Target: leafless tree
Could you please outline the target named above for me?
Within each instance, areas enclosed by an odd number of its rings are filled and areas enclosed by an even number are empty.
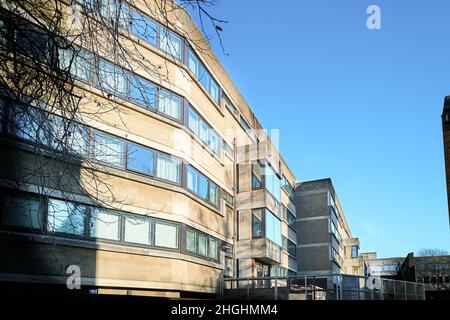
[[[443,282],[444,277],[450,276],[450,265],[449,261],[443,261],[441,256],[449,256],[450,254],[447,250],[427,248],[419,251],[417,255],[425,259],[420,265],[415,265],[416,273],[420,272],[421,276],[430,278],[430,286],[432,286],[434,290],[438,291],[442,290],[446,288]]]
[[[112,125],[118,121],[124,127],[129,126],[123,118],[127,111],[123,106],[131,92],[144,108],[152,109],[157,94],[149,89],[144,78],[162,82],[168,79],[168,63],[166,59],[152,60],[139,44],[143,41],[165,42],[164,54],[173,58],[180,55],[180,48],[167,39],[171,37],[169,29],[181,35],[195,51],[205,52],[208,44],[200,37],[186,31],[182,11],[187,10],[197,15],[203,33],[213,32],[222,46],[220,35],[224,21],[213,17],[209,12],[210,6],[216,3],[212,0],[126,0],[0,0],[0,75],[1,155],[0,172],[1,186],[10,189],[28,189],[33,186],[33,190],[42,197],[56,195],[70,200],[73,194],[89,197],[93,204],[118,209],[124,205],[132,203],[133,199],[118,196],[109,180],[108,172],[98,161],[118,156],[118,151],[107,141],[97,141],[92,132],[92,125],[99,122]],[[148,17],[136,8],[146,7],[158,22],[156,29],[143,23]],[[131,36],[133,28],[138,28],[144,40]],[[92,144],[100,146],[93,151]],[[124,89],[124,81],[128,87]]]

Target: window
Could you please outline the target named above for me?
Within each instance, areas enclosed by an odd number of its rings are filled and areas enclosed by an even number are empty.
[[[120,234],[119,230],[120,224],[120,218],[119,214],[109,211],[98,208],[92,209],[90,236],[95,238],[99,238],[111,240],[120,240]]]
[[[159,102],[158,111],[172,118],[179,120],[181,120],[181,111],[182,99],[177,96],[164,89],[160,89],[159,98]]]
[[[198,185],[197,183],[198,175],[197,171],[191,168],[192,167],[187,167],[187,188],[195,193],[198,193]]]
[[[263,180],[264,166],[262,165],[258,162],[255,162],[257,163],[252,164],[252,187],[253,189],[257,189],[262,188],[263,184]]]
[[[150,223],[149,219],[145,218],[141,218],[129,216],[125,217],[125,241],[128,242],[142,244],[150,244],[149,238],[150,228]]]
[[[149,175],[153,175],[153,153],[150,149],[146,148],[140,146],[135,144],[130,143],[128,144],[127,163],[127,168],[134,171]]]
[[[98,77],[98,83],[101,88],[125,96],[128,94],[128,84],[127,77],[124,71],[119,67],[104,60],[100,60],[99,64]]]
[[[294,227],[295,227],[296,219],[296,218],[288,209],[287,211],[287,221],[289,226]]]
[[[124,167],[125,149],[125,145],[124,141],[118,138],[102,133],[96,131],[94,134],[94,148],[93,155],[96,160],[107,163],[117,166]]]
[[[209,139],[209,127],[202,119],[200,122],[200,127],[199,136],[202,141],[203,142],[207,145],[208,145]]]
[[[352,258],[357,258],[358,256],[358,246],[352,246],[351,250]]]
[[[171,248],[175,249],[178,248],[179,239],[178,232],[178,225],[173,223],[155,220],[154,224],[155,228],[155,239],[154,245],[160,247]]]
[[[43,122],[44,122],[42,113],[33,107],[20,104],[16,104],[12,109],[10,133],[16,137],[27,141],[39,143],[45,143],[45,133]]]
[[[295,199],[295,190],[292,185],[288,182],[285,176],[283,176],[282,179],[282,187],[286,192],[291,199]]]
[[[264,175],[265,187],[267,191],[273,195],[275,199],[279,202],[281,201],[281,184],[280,180],[273,170],[271,166],[267,164],[263,167],[265,168]]]
[[[296,257],[296,244],[290,240],[288,238],[287,240],[287,250],[288,254],[294,257]]]
[[[233,196],[225,191],[223,189],[221,193],[222,194],[222,198],[224,199],[226,204],[230,206],[233,206]]]
[[[70,48],[66,49],[59,49],[58,53],[59,55],[59,69],[69,72],[73,76],[77,78],[85,81],[90,82],[92,78],[91,71],[93,68],[93,61],[92,56],[83,50],[75,48]]]
[[[209,193],[208,198],[210,203],[217,205],[218,201],[218,199],[217,186],[214,184],[210,182],[209,183]]]
[[[262,232],[263,228],[262,229],[263,223],[263,209],[254,209],[252,213],[252,237],[254,238],[258,238],[263,236]]]
[[[132,10],[132,25],[131,32],[138,37],[155,46],[156,46],[156,42],[158,30],[158,25],[153,21],[148,18],[142,13],[136,10]]]
[[[210,81],[210,85],[209,92],[214,101],[219,102],[219,96],[220,98],[219,91],[219,87],[215,81],[215,80],[211,78]]]
[[[212,130],[210,130],[210,135],[209,146],[212,151],[217,155],[219,155],[219,138],[217,134]]]
[[[209,88],[210,76],[208,72],[204,66],[202,64],[200,67],[200,73],[199,80],[202,85],[203,86],[205,90],[209,92]]]
[[[265,237],[281,247],[282,245],[281,225],[281,221],[269,210],[265,208]]]
[[[89,134],[87,128],[70,120],[52,115],[48,115],[47,120],[47,136],[46,138],[47,144],[56,150],[60,151],[64,151],[81,156],[88,156],[88,144]]]
[[[200,174],[199,177],[199,183],[198,181],[199,187],[199,191],[198,193],[200,197],[206,200],[207,198],[208,200],[208,181],[204,176]]]
[[[198,254],[202,256],[207,256],[207,239],[206,235],[202,234],[198,234]]]
[[[209,258],[216,259],[217,259],[217,240],[210,237],[209,240],[209,255],[208,253]]]
[[[135,76],[131,78],[130,87],[130,98],[135,102],[143,106],[147,109],[154,110],[156,107],[156,86],[153,84],[139,77]]]
[[[190,252],[195,253],[197,252],[197,233],[194,231],[190,229],[187,229],[186,232],[186,250]]]
[[[199,60],[193,52],[191,48],[188,53],[188,68],[192,71],[194,75],[197,79],[199,78],[200,68],[200,64]]]
[[[52,232],[72,234],[82,236],[84,235],[85,225],[85,220],[87,212],[87,206],[73,203],[61,200],[51,199],[50,198],[48,208],[48,230]]]
[[[158,153],[156,160],[156,177],[173,182],[179,184],[180,168],[180,161],[177,159],[171,157],[171,156]]]
[[[233,151],[229,145],[224,141],[223,142],[223,147],[225,155],[231,160],[233,160]]]
[[[43,210],[41,202],[38,197],[34,197],[26,195],[11,195],[3,194],[1,208],[3,213],[2,216],[2,223],[5,225],[25,228],[38,229],[43,229]]]
[[[188,113],[188,128],[197,136],[199,136],[199,132],[200,128],[199,123],[200,125],[200,119],[199,117],[194,110],[190,107]]]
[[[241,124],[246,132],[249,132],[251,130],[249,126],[245,120],[241,115],[239,119]]]
[[[182,55],[181,46],[181,42],[182,44],[180,37],[175,34],[167,29],[163,27],[160,27],[160,49],[171,55],[175,58],[179,60],[181,60],[181,53]]]

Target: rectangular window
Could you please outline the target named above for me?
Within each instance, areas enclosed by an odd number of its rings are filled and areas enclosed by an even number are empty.
[[[200,119],[197,113],[190,107],[188,113],[188,128],[197,136],[199,136],[200,124]]]
[[[208,181],[203,175],[199,174],[199,191],[198,193],[200,197],[206,200],[208,199]]]
[[[207,256],[207,236],[203,234],[198,234],[198,254],[202,256]]]
[[[118,138],[102,133],[96,131],[94,134],[94,148],[93,155],[96,160],[120,167],[124,167],[125,161],[125,142]]]
[[[179,60],[181,60],[181,53],[182,55],[181,46],[182,42],[180,38],[175,34],[167,29],[162,27],[160,27],[160,34],[159,32],[160,40],[160,49],[171,55],[175,58]]]
[[[209,202],[215,205],[216,207],[218,204],[218,198],[217,185],[209,181]]]
[[[178,225],[172,223],[160,221],[155,220],[154,224],[155,226],[155,240],[154,245],[160,247],[171,248],[175,249],[178,248],[179,239],[178,232]]]
[[[134,76],[130,84],[130,96],[131,100],[150,110],[154,110],[156,107],[156,86],[153,84],[139,77]]]
[[[282,245],[281,222],[270,210],[266,209],[265,212],[265,237],[281,247]]]
[[[127,76],[123,70],[119,67],[115,65],[104,60],[100,60],[99,65],[98,79],[98,83],[101,88],[115,93],[124,96],[126,96],[128,92],[128,83]]]
[[[225,155],[230,159],[233,160],[233,151],[230,146],[229,144],[224,141],[223,142],[223,147]]]
[[[188,68],[192,71],[194,75],[197,79],[199,78],[200,68],[200,64],[199,60],[195,54],[196,53],[193,53],[192,49],[189,48],[188,55]]]
[[[158,111],[172,118],[179,120],[181,120],[181,116],[182,102],[181,98],[164,89],[160,89]]]
[[[279,202],[281,201],[281,184],[280,180],[273,170],[271,166],[267,164],[265,164],[264,169],[265,169],[264,174],[265,187],[267,191],[273,195],[275,199]]]
[[[201,64],[200,69],[199,80],[204,89],[208,92],[209,92],[210,75],[209,74],[205,67],[202,65]]]
[[[186,250],[189,252],[196,253],[197,251],[197,233],[193,230],[187,229],[186,232]]]
[[[85,220],[87,212],[87,206],[73,203],[61,200],[51,199],[50,198],[48,206],[48,230],[52,232],[72,234],[81,236],[84,235],[85,225]]]
[[[15,195],[11,196],[4,194],[3,200],[1,205],[2,213],[2,223],[5,225],[25,228],[38,229],[43,229],[43,208],[41,202],[38,197],[27,195]]]
[[[217,257],[217,240],[210,237],[209,240],[209,258],[215,259],[216,261]]]
[[[73,76],[84,81],[89,82],[92,80],[92,76],[91,72],[94,68],[93,67],[93,61],[92,56],[88,53],[81,49],[75,48],[70,48],[66,49],[59,49],[58,53],[59,57],[59,67],[61,70],[69,72]]]
[[[128,143],[127,164],[127,169],[149,175],[153,175],[153,152],[149,149],[132,143]]]
[[[202,120],[200,120],[200,129],[199,136],[203,143],[204,142],[207,146],[209,142],[209,126]]]
[[[219,93],[219,87],[215,80],[211,78],[210,81],[210,87],[209,92],[214,101],[218,103],[219,101],[220,94]]]
[[[352,246],[352,258],[357,258],[358,256],[358,246]]]
[[[156,177],[173,182],[178,184],[180,179],[180,161],[177,159],[171,157],[171,156],[158,153],[156,161]]]
[[[120,239],[120,215],[116,213],[106,210],[98,208],[92,210],[91,219],[90,237],[119,241]]]
[[[187,188],[195,193],[198,193],[198,175],[197,171],[190,167],[187,167]]]
[[[263,213],[262,215],[263,210],[261,209],[254,209],[252,215],[252,237],[255,238],[259,238],[263,236],[262,232],[263,220]]]
[[[296,257],[296,244],[288,239],[287,242],[287,250],[288,254],[294,257]]]
[[[59,151],[67,151],[72,154],[75,154],[79,156],[88,156],[88,147],[89,133],[87,128],[70,120],[52,115],[48,115],[47,136],[46,140],[51,147]]]
[[[253,189],[257,189],[262,188],[263,184],[263,178],[264,170],[264,166],[262,165],[258,162],[252,164],[252,187]]]
[[[41,113],[34,108],[20,104],[17,104],[12,108],[10,133],[16,137],[27,141],[39,143],[43,140],[45,140],[42,128],[44,128],[43,123],[43,117]]]
[[[142,218],[127,216],[125,219],[125,241],[132,243],[144,244],[149,245],[150,243],[150,221],[146,218]]]
[[[219,155],[219,138],[217,134],[217,133],[212,130],[210,130],[210,135],[209,146],[212,151],[217,155]]]
[[[138,37],[151,44],[156,47],[156,42],[158,30],[158,25],[153,21],[148,18],[142,13],[136,10],[132,10],[132,25],[131,32]]]

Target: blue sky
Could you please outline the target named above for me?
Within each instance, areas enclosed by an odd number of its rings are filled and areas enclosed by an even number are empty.
[[[222,25],[224,46],[229,55],[225,55],[214,40],[213,48],[227,71],[264,127],[280,129],[280,151],[299,181],[331,177],[354,236],[361,238],[361,251],[377,251],[381,257],[404,256],[409,252],[431,247],[450,250],[450,235],[446,195],[441,122],[440,118],[444,96],[450,94],[450,0],[416,1],[309,0],[295,1],[220,0],[218,5],[210,10],[214,16],[228,20],[227,24]],[[366,25],[366,9],[371,3],[381,7],[382,30],[367,30]]]

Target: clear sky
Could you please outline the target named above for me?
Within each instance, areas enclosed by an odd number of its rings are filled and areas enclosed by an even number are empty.
[[[450,1],[446,0],[339,0],[291,0],[287,1],[249,0],[219,0],[219,4],[210,10],[214,16],[230,21],[223,25],[223,38],[225,49],[229,55],[225,55],[213,40],[213,48],[227,71],[264,127],[280,129],[280,151],[299,181],[331,177],[353,234],[361,240],[361,251],[377,251],[380,257],[404,256],[409,252],[431,247],[450,250],[450,234],[446,195],[441,116],[444,96],[450,94]],[[368,30],[366,26],[367,8],[371,3],[381,7],[381,30]]]

